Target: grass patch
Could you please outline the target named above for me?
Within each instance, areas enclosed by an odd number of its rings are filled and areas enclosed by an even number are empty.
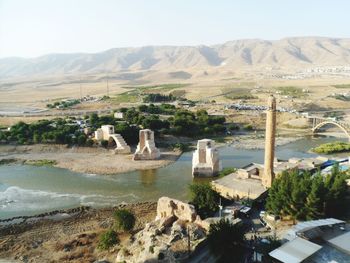
[[[6,159],[1,159],[0,161],[0,165],[6,165],[14,163],[18,162],[17,161],[17,160],[13,158],[10,158]]]
[[[326,143],[321,145],[317,147],[311,149],[311,151],[318,153],[330,154],[334,153],[349,152],[350,152],[350,143],[342,142],[336,141],[338,142]]]
[[[333,85],[333,87],[340,89],[350,89],[350,84],[336,84],[338,85]]]
[[[186,92],[185,90],[175,90],[170,93],[170,94],[178,98],[183,97],[185,96]]]
[[[169,91],[171,90],[185,87],[189,85],[188,83],[175,83],[171,84],[164,84],[145,86],[129,86],[121,87],[127,89],[138,90],[143,92],[146,93],[152,91],[150,92],[161,91]]]
[[[281,95],[286,96],[291,96],[293,98],[301,98],[306,96],[306,95],[301,88],[296,87],[292,86],[286,86],[284,87],[278,87],[277,89]]]
[[[25,164],[29,165],[38,166],[53,166],[57,164],[58,163],[54,160],[43,159],[41,160],[29,160],[25,161]]]
[[[341,94],[338,94],[332,97],[336,98],[335,99],[343,101],[350,101],[350,96],[345,96]]]
[[[236,168],[232,167],[229,167],[225,168],[221,171],[219,172],[218,177],[222,178],[223,177],[232,173],[236,172],[237,170]]]
[[[233,100],[242,99],[244,100],[257,99],[257,97],[252,95],[251,93],[251,89],[247,88],[224,88],[220,90],[222,90],[222,94],[223,94],[225,98]]]
[[[125,92],[120,94],[115,97],[112,97],[106,100],[108,101],[116,103],[134,103],[139,101],[139,95],[137,91],[135,90],[136,91],[131,91]]]
[[[144,95],[148,93],[158,93],[168,91],[175,89],[182,88],[189,85],[190,84],[182,84],[178,83],[178,84],[174,83],[176,84],[164,84],[148,86],[125,86],[121,88],[129,89],[129,91],[127,91],[109,99],[111,102],[118,103],[135,103],[139,101],[140,99],[140,95]]]

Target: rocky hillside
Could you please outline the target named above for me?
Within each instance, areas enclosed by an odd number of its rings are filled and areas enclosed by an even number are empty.
[[[23,76],[58,75],[65,74],[85,74],[105,72],[134,72],[142,70],[153,71],[165,71],[183,75],[197,69],[222,68],[230,69],[245,68],[249,69],[267,67],[293,68],[350,64],[350,39],[343,39],[316,37],[302,37],[298,38],[289,38],[273,41],[256,39],[246,40],[237,40],[211,46],[150,46],[135,48],[115,48],[103,52],[91,54],[84,53],[68,54],[50,54],[35,58],[28,59],[20,58],[6,58],[0,59],[0,78]]]

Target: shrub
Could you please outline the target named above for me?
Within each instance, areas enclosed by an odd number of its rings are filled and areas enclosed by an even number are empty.
[[[207,238],[208,242],[209,248],[213,254],[219,258],[219,262],[242,262],[242,258],[244,254],[244,249],[243,245],[244,237],[244,233],[242,225],[238,224],[233,224],[227,219],[222,219],[218,222],[210,225],[209,233]]]
[[[117,229],[125,231],[129,231],[134,227],[136,219],[133,213],[128,210],[124,209],[119,209],[114,212],[114,216],[115,222]]]
[[[248,124],[244,126],[244,129],[249,131],[253,130],[253,126],[250,124]]]
[[[117,244],[119,241],[117,234],[114,230],[107,230],[107,231],[100,235],[99,243],[98,244],[98,248],[102,250],[106,250]]]
[[[93,140],[89,138],[90,139],[86,140],[86,146],[90,147],[93,146],[94,142]]]
[[[101,146],[107,148],[108,145],[108,141],[106,140],[102,140],[101,142]]]
[[[211,187],[208,183],[203,184],[199,183],[194,183],[189,186],[191,203],[195,206],[198,212],[202,219],[213,215],[218,209],[218,204],[219,196]]]

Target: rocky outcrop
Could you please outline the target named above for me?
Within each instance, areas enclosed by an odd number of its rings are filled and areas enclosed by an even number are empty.
[[[169,224],[168,219],[162,219],[146,224],[145,228],[136,234],[127,246],[119,250],[115,262],[128,262],[132,263],[141,262],[158,262],[162,260],[161,262],[178,262],[187,258],[189,255],[196,247],[200,243],[204,240],[206,235],[205,230],[195,223],[186,222],[178,219],[174,222]]]
[[[174,199],[166,197],[162,197],[158,200],[157,207],[157,215],[154,221],[146,224],[145,228],[133,236],[132,240],[128,245],[119,251],[115,262],[160,262],[178,262],[187,258],[206,237],[207,224],[198,216],[193,205]]]

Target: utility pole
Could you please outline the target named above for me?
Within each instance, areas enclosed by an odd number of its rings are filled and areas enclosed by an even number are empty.
[[[106,82],[107,88],[107,96],[109,96],[109,84],[108,75],[107,73],[107,78]]]
[[[188,241],[188,256],[190,256],[191,252],[190,236],[190,228],[191,227],[187,226]]]
[[[81,77],[80,75],[80,80],[79,84],[80,88],[80,99],[82,102],[83,97],[82,96],[82,88],[81,81]]]

